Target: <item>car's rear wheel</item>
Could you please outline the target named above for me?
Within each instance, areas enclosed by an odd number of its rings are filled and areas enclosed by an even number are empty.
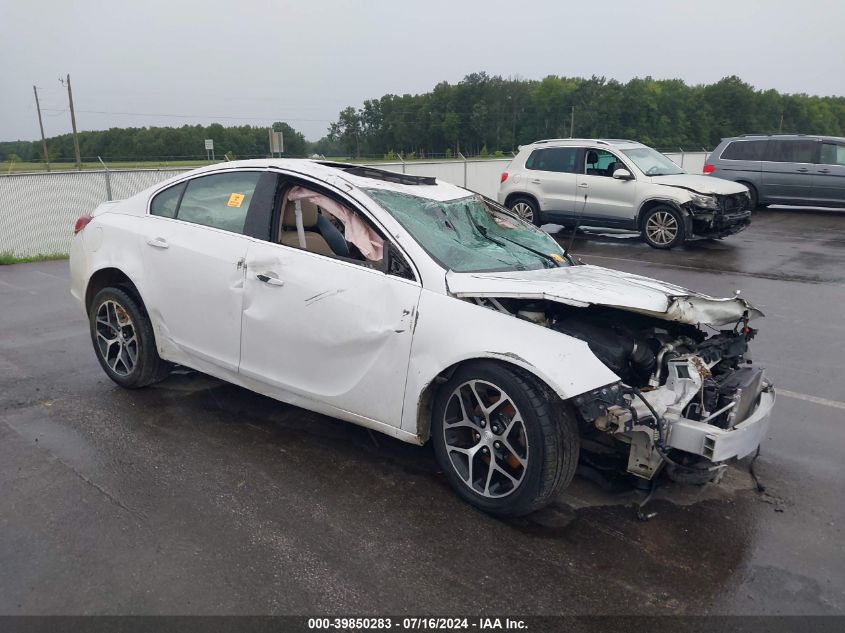
[[[539,227],[541,223],[539,209],[537,204],[533,199],[526,197],[517,197],[512,200],[510,204],[510,210],[517,215],[526,221],[534,224]]]
[[[748,187],[750,200],[749,205],[750,210],[753,211],[759,208],[764,208],[769,205],[762,204],[762,206],[759,202],[759,197],[757,189],[752,184],[745,182],[738,183]]]
[[[89,312],[90,332],[96,355],[104,371],[118,385],[128,388],[140,388],[161,380],[167,375],[170,367],[157,353],[152,325],[140,302],[123,288],[109,287],[98,292],[91,304]]]
[[[500,516],[515,516],[527,514],[549,503],[572,480],[578,460],[579,440],[575,418],[564,403],[532,377],[496,362],[480,361],[460,367],[451,378],[441,386],[436,397],[432,422],[432,438],[437,459],[454,489],[468,502],[486,512]]]
[[[685,239],[685,231],[683,218],[677,210],[669,206],[660,205],[649,209],[642,218],[642,235],[645,242],[654,248],[661,249],[670,249],[683,243]]]

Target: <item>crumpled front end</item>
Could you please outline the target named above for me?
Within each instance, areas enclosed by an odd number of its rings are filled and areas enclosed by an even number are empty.
[[[702,237],[715,238],[725,237],[745,230],[751,223],[750,197],[747,191],[742,193],[723,195],[695,196],[693,200],[683,205],[690,215],[692,232],[696,236]],[[704,199],[705,203],[697,203],[698,199]]]
[[[575,397],[574,402],[584,420],[597,431],[629,446],[627,471],[650,480],[664,465],[668,465],[670,474],[686,481],[691,472],[702,482],[715,477],[727,461],[747,456],[757,449],[768,429],[776,392],[762,369],[754,367],[747,355],[747,344],[756,332],[745,324],[733,331],[724,331],[699,341],[686,337],[664,342],[655,357],[639,361],[650,369],[647,381],[642,371],[629,375],[627,383],[622,381]]]
[[[757,449],[767,430],[775,393],[763,370],[752,366],[747,345],[757,332],[748,323],[763,314],[740,295],[720,299],[648,278],[594,266],[584,265],[541,270],[498,273],[447,273],[449,291],[462,298],[586,342],[591,352],[620,380],[571,398],[582,418],[582,447],[595,448],[598,454],[627,457],[629,472],[650,479],[666,464],[671,475],[687,481],[711,477],[724,461],[745,456]]]

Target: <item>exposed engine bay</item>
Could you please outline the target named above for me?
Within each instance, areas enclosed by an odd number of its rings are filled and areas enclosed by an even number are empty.
[[[665,465],[671,478],[692,483],[703,483],[717,478],[730,458],[741,458],[756,449],[769,421],[761,417],[770,409],[775,395],[762,370],[753,366],[747,347],[757,331],[749,326],[747,312],[731,327],[696,326],[607,306],[576,307],[546,300],[530,300],[486,297],[474,299],[478,303],[586,342],[591,352],[619,377],[620,381],[579,395],[571,400],[578,412],[585,442],[606,452],[627,453],[627,472],[649,480]],[[761,422],[742,426],[757,415]],[[764,407],[759,406],[766,395],[772,400]]]

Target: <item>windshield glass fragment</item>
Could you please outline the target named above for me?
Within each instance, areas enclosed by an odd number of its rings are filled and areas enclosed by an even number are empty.
[[[431,256],[447,269],[459,272],[530,270],[568,265],[563,250],[547,233],[496,207],[493,203],[478,195],[447,201],[439,201],[389,190],[370,188],[365,191],[391,214]]]

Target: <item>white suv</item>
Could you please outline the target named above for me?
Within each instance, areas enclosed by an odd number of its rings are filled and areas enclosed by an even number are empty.
[[[749,225],[751,212],[748,190],[744,185],[686,173],[666,156],[643,144],[627,140],[553,139],[539,141],[523,146],[501,177],[498,201],[525,219],[539,225],[545,222],[636,230],[642,233],[644,240],[654,248],[670,249],[694,236],[720,238],[742,231]]]

